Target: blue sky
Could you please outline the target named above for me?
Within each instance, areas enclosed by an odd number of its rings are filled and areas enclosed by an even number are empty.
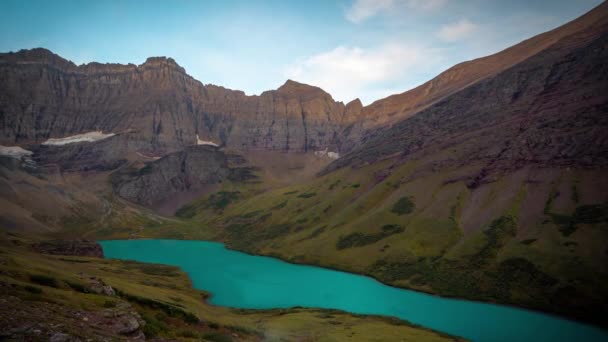
[[[0,52],[15,51],[25,48],[44,47],[78,64],[94,61],[142,64],[148,56],[171,56],[200,82],[220,85],[254,94],[280,86],[288,78],[322,87],[337,99],[346,102],[358,97],[366,104],[394,93],[400,93],[424,82],[456,63],[493,53],[539,33],[549,30],[577,17],[599,4],[601,0],[341,0],[274,1],[232,0],[214,1],[192,0],[157,1],[151,0],[115,1],[46,1],[2,0],[0,4]]]

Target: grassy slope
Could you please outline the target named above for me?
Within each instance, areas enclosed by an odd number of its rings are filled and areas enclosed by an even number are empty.
[[[208,294],[193,289],[187,276],[175,267],[81,257],[48,256],[31,252],[28,248],[28,241],[13,234],[5,234],[0,241],[0,298],[19,297],[23,307],[42,307],[54,304],[63,309],[58,311],[78,310],[94,313],[115,306],[120,302],[127,301],[139,312],[147,323],[144,331],[148,337],[158,336],[167,338],[190,339],[206,338],[219,341],[242,340],[254,341],[263,339],[269,341],[290,339],[337,341],[350,337],[366,340],[390,340],[397,336],[409,340],[438,341],[453,339],[422,328],[410,326],[401,321],[377,317],[352,315],[336,311],[308,309],[270,310],[236,310],[209,305],[203,300]],[[52,320],[65,327],[58,329],[79,337],[103,336],[107,334],[92,325],[78,327],[67,317],[54,315]],[[120,296],[112,297],[82,292],[81,286],[86,286],[86,278],[93,276],[119,291]],[[46,279],[53,279],[54,285],[43,285],[30,277],[43,274]],[[35,310],[27,320],[40,323],[52,318],[40,316]],[[0,323],[7,321],[10,310],[1,310]],[[203,322],[197,324],[189,318],[194,315]]]
[[[608,279],[606,244],[608,240],[605,183],[601,171],[558,169],[524,169],[495,177],[495,181],[473,189],[466,187],[466,176],[477,173],[479,167],[474,165],[448,170],[436,171],[430,158],[394,166],[390,160],[357,169],[343,169],[299,184],[262,191],[263,184],[243,186],[226,183],[220,193],[206,197],[184,208],[186,222],[140,230],[135,236],[220,240],[237,249],[279,257],[293,262],[314,264],[371,275],[389,284],[445,295],[512,304],[549,311],[605,325],[605,320],[589,313],[590,308],[597,309],[608,296],[608,292],[603,285]],[[400,215],[392,211],[394,204],[404,197],[411,198],[415,207],[411,213]],[[387,233],[385,226],[400,227]]]

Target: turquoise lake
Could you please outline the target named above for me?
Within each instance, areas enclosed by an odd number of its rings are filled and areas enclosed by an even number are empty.
[[[226,249],[221,243],[200,241],[152,240],[117,240],[113,241],[100,241],[106,258],[126,259],[177,266],[189,274],[195,288],[212,292],[210,303],[228,307],[257,309],[286,308],[297,306],[338,309],[354,313],[393,316],[439,331],[477,341],[608,341],[608,332],[595,327],[531,311],[504,306],[461,300],[442,298],[413,291],[386,286],[369,277],[316,267],[291,264],[274,258],[255,256]]]

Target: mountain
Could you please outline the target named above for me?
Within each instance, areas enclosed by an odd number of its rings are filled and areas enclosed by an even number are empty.
[[[341,142],[339,133],[345,124],[356,116],[350,114],[353,109],[333,100],[330,95],[318,88],[289,81],[275,91],[268,91],[258,96],[246,96],[243,92],[210,85],[204,85],[191,77],[171,58],[155,57],[138,66],[128,65],[91,63],[77,66],[45,49],[35,49],[0,54],[0,115],[2,119],[0,142],[5,145],[39,143],[51,138],[59,138],[98,130],[115,133],[129,133],[130,144],[137,150],[160,155],[197,143],[197,136],[202,140],[237,149],[262,149],[286,151],[336,150]]]
[[[491,56],[459,64],[417,88],[364,106],[357,100],[343,105],[320,88],[288,80],[282,87],[254,96],[193,80],[172,58],[155,57],[138,66],[94,63],[78,66],[42,48],[0,55],[0,142],[4,154],[0,159],[0,226],[12,232],[43,232],[45,237],[206,239],[220,241],[243,251],[370,275],[385,283],[440,295],[509,304],[550,312],[606,327],[608,314],[608,183],[605,176],[608,165],[608,92],[608,5],[606,1],[581,18]]]
[[[413,89],[378,100],[363,109],[362,117],[366,120],[365,126],[370,127],[391,124],[408,117],[436,102],[484,79],[495,75],[516,64],[529,58],[551,46],[560,40],[577,32],[600,25],[606,20],[606,4],[602,3],[594,10],[564,25],[526,40],[504,50],[492,55],[461,63],[450,68],[431,80]]]
[[[607,166],[605,132],[608,97],[606,75],[608,68],[605,62],[608,25],[608,5],[604,3],[594,11],[563,27],[531,39],[523,43],[540,41],[545,42],[552,33],[570,33],[518,64],[469,86],[399,122],[387,129],[371,132],[361,146],[334,163],[330,169],[351,165],[355,166],[393,157],[410,159],[448,149],[452,152],[438,161],[442,166],[465,165],[475,161],[487,162],[484,174],[493,169],[517,169],[525,166],[602,168]],[[502,52],[517,51],[523,47],[519,45]],[[483,175],[478,175],[477,181],[483,181]],[[490,59],[500,57],[494,54]]]
[[[225,208],[215,210],[213,197],[204,197],[185,207],[196,223],[211,228],[202,232],[182,230],[183,239],[210,238],[226,242],[232,247],[253,253],[276,256],[293,262],[318,265],[371,275],[386,283],[441,295],[511,304],[555,313],[606,327],[608,292],[604,285],[608,279],[608,187],[606,179],[608,164],[608,92],[608,5],[603,3],[587,15],[550,33],[566,32],[514,64],[462,88],[391,124],[366,131],[356,146],[329,165],[314,179],[259,193],[242,193]],[[531,39],[544,41],[550,34]]]

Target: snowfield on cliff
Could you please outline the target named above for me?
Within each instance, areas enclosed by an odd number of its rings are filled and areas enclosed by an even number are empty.
[[[115,135],[114,133],[109,133],[105,134],[101,131],[95,131],[61,138],[51,138],[41,144],[44,145],[53,145],[57,146],[81,142],[93,142],[102,140],[106,139]]]
[[[14,158],[18,159],[25,156],[29,156],[33,154],[33,152],[22,148],[19,146],[4,146],[0,145],[0,156],[5,156]]]

